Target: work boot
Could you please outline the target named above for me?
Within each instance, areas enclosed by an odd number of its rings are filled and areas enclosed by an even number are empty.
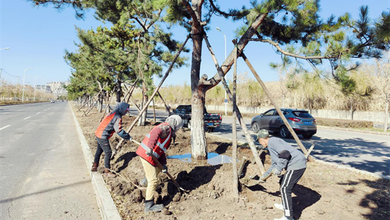
[[[145,213],[152,212],[161,212],[163,210],[164,206],[161,204],[154,204],[154,201],[152,200],[147,200],[149,201],[145,201]]]
[[[276,208],[280,210],[284,210],[283,205],[282,203],[276,203],[274,204],[275,208]]]
[[[92,172],[97,172],[98,165],[99,164],[94,162],[91,169]]]
[[[106,177],[113,178],[117,176],[111,172],[110,171],[110,170],[106,168],[104,171],[104,174],[102,175],[108,176]]]

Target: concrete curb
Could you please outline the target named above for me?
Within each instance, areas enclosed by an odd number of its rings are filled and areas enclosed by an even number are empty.
[[[381,132],[371,131],[361,130],[357,129],[345,128],[332,127],[324,126],[317,126],[317,128],[321,128],[331,130],[336,130],[347,131],[356,132],[372,134],[387,136],[390,136],[390,133]]]
[[[390,179],[390,177],[389,177],[382,175],[377,174],[362,170],[357,169],[349,166],[337,164],[338,163],[328,162],[324,161],[314,157],[315,156],[312,156],[316,162],[324,164],[335,167],[335,168],[347,170],[357,173],[362,174],[379,178],[388,179]]]
[[[107,188],[106,184],[101,174],[96,172],[91,172],[90,169],[93,162],[93,154],[87,142],[71,106],[70,107],[73,115],[81,145],[85,160],[88,171],[91,177],[91,180],[99,209],[101,214],[102,219],[107,220],[121,220],[121,217],[112,198],[110,193]]]

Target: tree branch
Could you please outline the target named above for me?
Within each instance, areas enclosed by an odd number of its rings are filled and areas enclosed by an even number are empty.
[[[182,1],[182,3],[186,8],[191,17],[192,17],[192,21],[194,22],[195,26],[199,27],[201,26],[199,21],[196,15],[191,6],[187,1],[183,0]]]
[[[258,39],[251,39],[248,41],[258,41],[271,44],[272,45],[276,47],[278,51],[279,51],[283,54],[287,56],[303,59],[323,59],[338,58],[342,53],[332,56],[303,56],[287,52],[282,49],[277,42],[272,41],[267,39],[268,40]]]

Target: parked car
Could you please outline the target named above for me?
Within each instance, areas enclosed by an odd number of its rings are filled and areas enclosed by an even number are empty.
[[[281,110],[289,123],[294,130],[296,134],[301,134],[304,138],[309,139],[317,132],[317,127],[315,118],[311,115],[306,110],[296,109],[282,108]],[[274,133],[278,133],[281,137],[286,138],[290,137],[291,135],[288,129],[283,122],[281,118],[275,109],[271,109],[259,115],[252,118],[251,123],[251,127],[253,132],[257,133],[261,129],[266,129]]]
[[[219,127],[222,121],[222,115],[220,114],[214,114],[208,113],[206,109],[204,109],[204,123],[207,130],[208,131],[214,131],[215,128]],[[180,116],[183,120],[183,126],[188,128],[191,129],[191,105],[180,105],[175,109],[173,110],[173,114],[176,114]]]

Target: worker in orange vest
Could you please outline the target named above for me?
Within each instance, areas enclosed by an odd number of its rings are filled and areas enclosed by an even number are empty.
[[[131,140],[131,136],[122,129],[122,116],[126,114],[129,110],[130,104],[122,102],[117,105],[115,109],[103,119],[96,131],[95,134],[97,142],[97,149],[95,155],[94,160],[91,171],[96,173],[99,163],[100,157],[103,152],[105,153],[104,163],[105,167],[104,174],[109,177],[115,177],[115,174],[110,172],[110,163],[112,152],[110,145],[109,140],[115,132],[121,137],[126,140]]]
[[[153,128],[146,136],[137,150],[136,154],[140,156],[140,159],[142,163],[147,181],[147,186],[145,202],[145,212],[160,212],[164,208],[163,204],[154,204],[153,195],[155,191],[158,182],[157,176],[159,172],[167,172],[166,159],[165,152],[169,147],[171,143],[171,138],[173,138],[178,130],[183,127],[183,122],[180,116],[176,115],[172,115],[167,118],[165,122],[158,125]],[[164,169],[162,171],[153,160],[152,155],[163,165]]]

